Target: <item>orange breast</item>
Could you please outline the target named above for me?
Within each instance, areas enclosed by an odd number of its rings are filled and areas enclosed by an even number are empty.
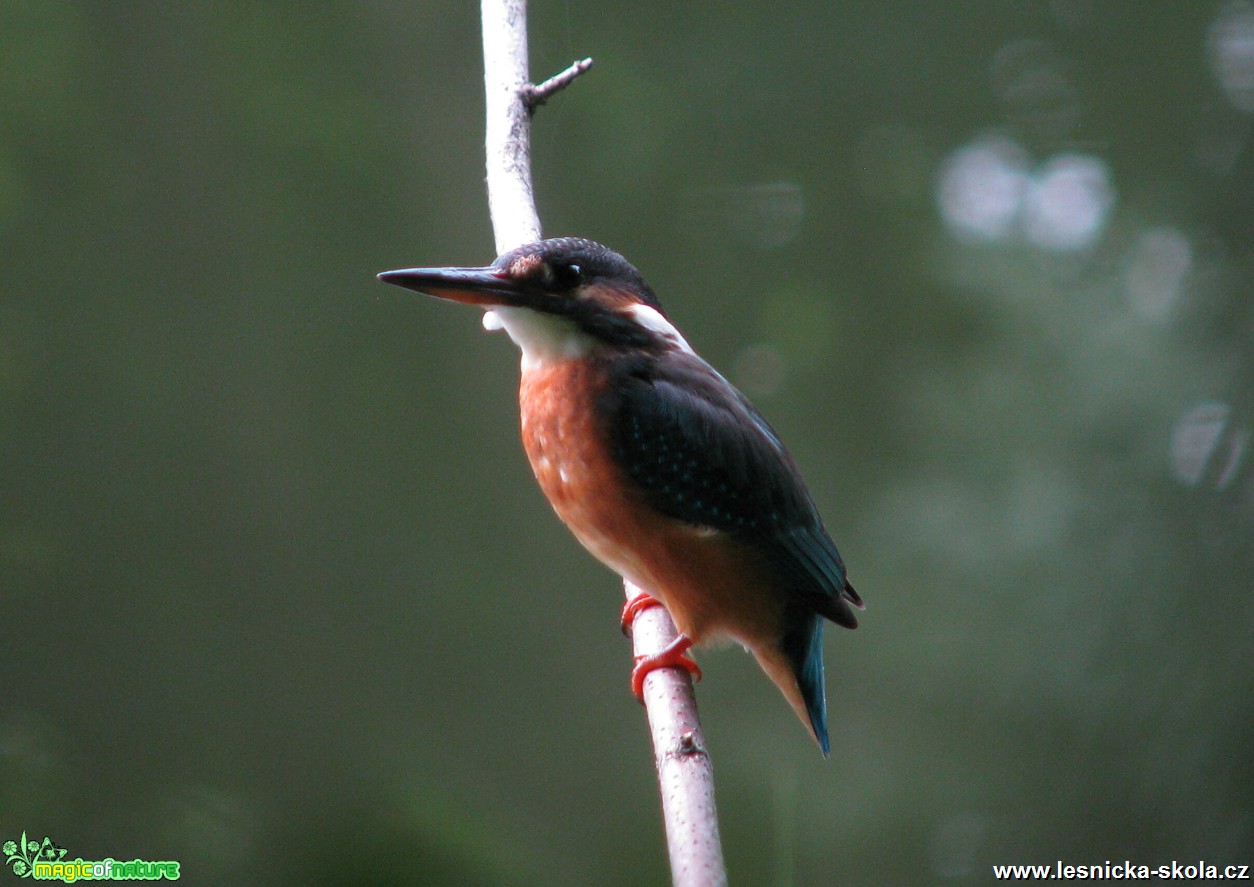
[[[783,615],[783,596],[773,582],[770,568],[752,548],[721,532],[691,526],[656,512],[614,462],[605,430],[595,407],[606,380],[594,362],[586,359],[557,362],[525,372],[520,391],[523,443],[538,482],[558,514],[584,546],[606,565],[660,599],[667,607],[681,632],[697,642],[728,637],[754,649],[778,641]]]

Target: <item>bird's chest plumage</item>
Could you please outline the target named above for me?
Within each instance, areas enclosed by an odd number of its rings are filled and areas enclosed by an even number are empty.
[[[555,361],[525,372],[520,390],[522,441],[538,483],[560,517],[593,552],[606,561],[605,549],[616,522],[614,513],[623,509],[621,478],[610,457],[602,416],[598,416],[597,401],[607,381],[586,359]]]
[[[623,419],[608,412],[604,404],[613,402],[614,374],[593,360],[575,359],[548,363],[525,371],[520,391],[522,441],[537,480],[560,518],[591,553],[624,577],[663,600],[680,629],[693,640],[729,636],[745,642],[777,631],[778,607],[755,576],[757,564],[746,561],[746,552],[726,534],[671,518],[650,507],[615,456],[613,424]]]

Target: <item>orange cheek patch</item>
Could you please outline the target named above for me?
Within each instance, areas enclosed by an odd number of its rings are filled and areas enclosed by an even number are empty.
[[[624,310],[638,302],[639,298],[630,291],[616,286],[598,282],[590,284],[584,289],[584,297],[601,303],[617,310]]]

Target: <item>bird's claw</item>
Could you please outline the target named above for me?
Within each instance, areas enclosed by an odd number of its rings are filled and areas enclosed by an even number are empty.
[[[620,622],[623,634],[630,637],[632,626],[636,617],[644,610],[656,606],[661,606],[660,602],[646,592],[641,592],[627,601],[623,607]]]
[[[702,675],[701,670],[695,661],[685,653],[694,643],[684,635],[680,635],[664,649],[654,654],[636,657],[631,676],[631,685],[634,695],[643,703],[644,680],[651,671],[662,668],[683,668],[693,676],[694,681],[699,681]]]

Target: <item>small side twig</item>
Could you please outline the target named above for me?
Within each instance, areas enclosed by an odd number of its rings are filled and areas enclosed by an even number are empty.
[[[555,94],[559,92],[592,67],[593,59],[589,57],[572,63],[569,67],[539,84],[525,84],[521,91],[521,97],[529,115],[534,114],[535,110]]]

